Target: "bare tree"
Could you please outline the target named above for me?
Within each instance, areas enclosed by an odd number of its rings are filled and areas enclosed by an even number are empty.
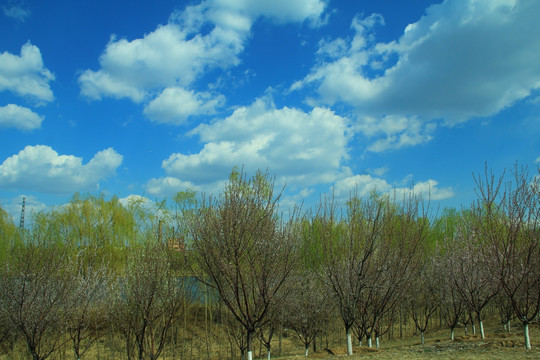
[[[287,294],[281,290],[296,266],[296,246],[291,226],[285,223],[278,213],[278,201],[280,196],[274,196],[274,186],[266,174],[259,172],[250,180],[244,173],[233,171],[230,181],[221,197],[203,199],[190,227],[192,254],[194,262],[193,269],[200,280],[215,288],[221,300],[245,330],[248,360],[252,360],[252,341],[256,331],[271,320],[269,313],[272,306],[279,306]],[[289,223],[294,222],[294,213],[289,218]]]
[[[373,197],[362,199],[352,193],[345,214],[338,213],[338,206],[333,199],[323,201],[319,209],[311,220],[310,237],[315,243],[319,244],[321,260],[320,274],[328,292],[334,299],[342,319],[346,334],[348,355],[353,355],[352,340],[352,328],[358,316],[358,305],[361,300],[363,292],[367,286],[366,275],[371,262],[381,233],[383,218],[383,204]]]
[[[173,253],[164,243],[147,243],[142,245],[140,249],[134,249],[125,276],[117,279],[115,297],[112,315],[113,325],[117,327],[125,338],[128,358],[132,358],[137,353],[138,359],[157,359],[161,353],[166,343],[169,331],[176,321],[181,318],[186,302],[189,298],[186,294],[185,278],[171,266]]]
[[[453,274],[451,269],[454,265],[453,254],[450,247],[440,251],[435,258],[435,271],[434,276],[439,284],[438,289],[439,308],[442,318],[451,331],[450,338],[453,342],[455,338],[455,329],[459,323],[466,309],[465,303],[463,298],[461,295],[456,283],[449,274]]]
[[[466,305],[469,311],[475,315],[480,328],[481,339],[485,339],[485,333],[483,323],[485,315],[484,310],[490,302],[497,294],[499,290],[499,282],[493,279],[491,263],[492,259],[486,247],[486,243],[481,240],[477,232],[468,224],[464,222],[461,225],[457,235],[453,242],[451,250],[453,263],[449,270],[451,271],[450,275],[455,283],[455,288],[459,293]],[[466,213],[465,218],[469,217]]]
[[[415,324],[416,328],[421,334],[421,343],[425,344],[425,333],[429,324],[430,319],[437,309],[439,304],[438,292],[438,284],[434,274],[435,270],[432,258],[425,258],[421,267],[417,268],[417,272],[408,289],[406,296],[406,301],[412,318]]]
[[[423,216],[419,219],[419,215],[426,211],[420,207],[420,199],[413,196],[408,196],[399,204],[395,199],[391,201],[388,196],[380,199],[384,204],[384,215],[381,236],[378,242],[373,261],[368,269],[366,279],[368,284],[362,297],[360,308],[361,317],[364,321],[363,328],[368,341],[368,346],[371,346],[372,331],[375,333],[376,346],[379,347],[379,338],[391,328],[395,306],[403,299],[403,295],[412,280],[417,259],[424,249],[426,236],[429,229],[429,220]]]
[[[0,307],[1,317],[7,320],[9,326],[25,340],[29,352],[33,360],[42,360],[47,358],[55,351],[66,342],[64,328],[64,303],[72,293],[71,269],[69,257],[61,248],[43,245],[28,244],[14,248],[8,260],[3,264],[0,276]]]
[[[284,322],[287,328],[293,329],[304,346],[305,354],[307,358],[310,345],[315,339],[318,334],[322,332],[329,321],[331,316],[331,304],[324,290],[315,277],[307,274],[304,274],[295,276],[295,282],[296,286],[292,287],[291,292],[286,304],[284,311]]]
[[[90,265],[86,265],[81,256],[79,259],[78,267],[74,267],[75,272],[73,281],[74,281],[73,290],[69,299],[65,304],[64,313],[66,317],[66,326],[68,334],[72,342],[75,355],[77,359],[81,358],[103,334],[104,329],[108,326],[107,312],[106,309],[110,301],[108,292],[109,288],[108,280],[107,267],[104,263],[100,264],[95,261],[90,261]]]
[[[516,165],[508,178],[505,173],[498,177],[488,170],[487,165],[483,176],[475,176],[479,200],[472,209],[473,219],[473,226],[481,240],[489,246],[488,256],[493,262],[493,271],[491,276],[495,275],[498,279],[501,287],[510,300],[516,316],[522,323],[524,331],[525,347],[530,349],[529,323],[538,315],[540,308],[540,168],[537,176],[531,177],[527,168]]]

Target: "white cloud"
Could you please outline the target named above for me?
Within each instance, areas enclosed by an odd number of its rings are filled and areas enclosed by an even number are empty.
[[[538,157],[537,159],[536,157],[535,163],[540,163],[540,157]]]
[[[181,191],[189,189],[197,191],[200,189],[192,183],[188,181],[183,181],[173,177],[165,177],[158,179],[154,178],[150,180],[146,185],[146,190],[149,194],[163,196],[169,196]]]
[[[12,218],[14,224],[18,226],[20,223],[20,218],[21,214],[23,197],[25,198],[25,222],[24,224],[27,229],[32,222],[33,218],[33,214],[37,214],[39,212],[45,211],[50,208],[45,204],[39,201],[37,197],[25,194],[9,199],[0,199],[0,205]]]
[[[40,51],[38,47],[28,42],[22,46],[20,55],[14,55],[6,51],[0,54],[0,91],[6,90],[11,91],[20,96],[31,96],[42,101],[49,102],[53,100],[54,96],[49,84],[55,77],[44,65]]]
[[[60,155],[49,146],[38,145],[26,147],[17,154],[6,159],[0,166],[0,188],[7,189],[16,189],[28,191],[36,191],[46,193],[70,193],[78,191],[97,190],[100,181],[115,174],[116,170],[122,161],[123,157],[111,148],[100,151],[86,164],[82,165],[82,158],[71,155]]]
[[[32,130],[40,128],[44,117],[39,115],[35,113],[30,109],[13,104],[9,104],[0,108],[0,127],[10,127],[17,128],[21,130]]]
[[[436,123],[427,123],[422,121],[417,117],[409,117],[394,115],[389,115],[378,118],[371,116],[359,116],[355,126],[356,131],[361,133],[368,137],[376,139],[367,147],[367,151],[380,152],[392,149],[398,149],[404,147],[411,146],[427,142],[433,138],[432,134],[436,127]]]
[[[204,124],[200,125],[192,131],[192,135],[198,135],[204,144],[203,148],[199,153],[193,154],[174,153],[161,164],[168,175],[167,182],[175,186],[173,178],[199,186],[209,184],[216,179],[226,179],[234,166],[243,166],[248,173],[267,168],[278,176],[279,182],[286,182],[291,186],[299,185],[306,186],[323,182],[330,182],[334,180],[344,160],[348,158],[347,145],[351,135],[348,120],[336,115],[326,108],[314,108],[309,114],[298,109],[288,108],[277,109],[270,100],[258,99],[251,106],[238,108],[231,116],[208,125]]]
[[[157,28],[142,38],[132,40],[111,38],[100,58],[100,70],[85,70],[79,77],[81,93],[91,99],[99,99],[103,97],[128,98],[135,102],[150,101],[155,95],[160,93],[164,96],[164,88],[182,88],[189,92],[194,81],[210,70],[217,69],[227,69],[240,63],[239,56],[243,51],[250,34],[252,24],[259,17],[268,17],[280,22],[301,22],[307,19],[314,23],[321,16],[325,6],[324,0],[297,0],[293,2],[282,0],[247,1],[243,0],[204,0],[200,4],[186,7],[184,11],[172,14],[168,23]],[[157,99],[148,106],[153,107],[151,113],[170,113],[170,106],[166,104],[164,109],[160,109],[159,105],[164,99]],[[210,29],[206,30],[205,25],[210,25]]]
[[[82,94],[93,99],[99,99],[103,96],[107,96],[119,98],[127,97],[136,102],[140,102],[151,96],[153,92],[171,86],[188,86],[208,68],[226,68],[238,63],[237,55],[243,48],[243,36],[217,28],[206,35],[199,35],[192,37],[175,23],[170,23],[158,28],[143,38],[130,41],[123,39],[112,38],[100,58],[101,69],[97,71],[87,70],[80,75],[79,80]]]
[[[224,95],[214,95],[207,92],[197,93],[193,90],[189,90],[179,87],[167,87],[160,95],[154,99],[145,107],[144,114],[156,123],[164,123],[178,125],[183,124],[189,117],[199,115],[215,113],[216,108],[223,106],[225,102]]]
[[[9,7],[4,7],[2,8],[5,16],[24,22],[31,14],[32,13],[28,10],[20,6],[14,5]]]
[[[154,205],[154,203],[147,197],[143,197],[145,196],[131,194],[125,197],[121,198],[118,199],[120,203],[121,204],[126,207],[128,207],[134,205],[140,205],[146,207],[150,207]]]
[[[493,115],[530,95],[533,90],[540,88],[540,63],[537,59],[540,52],[540,31],[536,14],[540,13],[540,2],[533,0],[518,1],[514,0],[447,0],[440,4],[431,5],[420,20],[408,26],[399,40],[388,43],[375,43],[373,34],[375,25],[384,25],[380,15],[373,15],[364,19],[356,18],[352,25],[355,34],[352,40],[339,39],[321,44],[320,61],[304,79],[295,83],[291,89],[297,89],[312,85],[316,88],[321,102],[326,104],[345,103],[355,108],[360,117],[370,116],[381,122],[395,121],[398,127],[402,118],[415,118],[420,122],[434,122],[442,120],[448,125],[473,118]],[[417,144],[431,138],[424,135],[403,141],[396,138],[388,139],[387,143],[374,146],[376,152],[380,148]],[[380,133],[377,137],[392,137]]]
[[[454,193],[451,187],[443,188],[438,188],[438,182],[434,180],[429,180],[417,183],[410,187],[396,187],[390,184],[385,179],[374,177],[370,175],[351,175],[337,181],[333,187],[333,191],[336,198],[347,198],[351,192],[356,191],[358,195],[362,197],[367,196],[373,191],[386,194],[395,194],[399,198],[404,195],[407,196],[413,194],[421,196],[425,199],[437,200],[441,200],[453,197]]]
[[[386,166],[382,167],[373,169],[368,169],[368,172],[372,173],[375,175],[380,177],[387,173],[389,170],[390,169]]]
[[[297,0],[293,1],[287,0],[261,0],[257,1],[245,0],[210,0],[211,7],[217,10],[224,10],[233,13],[245,14],[252,20],[262,17],[266,17],[274,20],[279,23],[300,22],[307,20],[316,25],[320,23],[320,18],[326,6],[326,2],[322,0]]]

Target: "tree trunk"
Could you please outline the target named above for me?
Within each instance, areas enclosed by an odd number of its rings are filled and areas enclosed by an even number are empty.
[[[379,349],[380,347],[380,340],[379,336],[376,336],[375,339],[376,344],[376,348]]]
[[[454,332],[455,334],[454,328],[451,328],[451,341],[454,341],[455,337]]]
[[[267,347],[267,360],[271,360],[271,348],[269,347]]]
[[[484,327],[483,326],[483,321],[479,319],[479,325],[480,329],[481,339],[485,339]]]
[[[253,360],[252,347],[252,343],[251,345],[253,332],[252,332],[248,330],[247,333],[247,360]]]
[[[347,352],[348,356],[354,355],[353,354],[352,341],[352,334],[351,336],[350,328],[348,328],[347,330],[346,328],[347,346]]]
[[[367,336],[367,344],[368,348],[372,348],[372,341],[371,336]]]
[[[424,345],[425,343],[424,331],[421,331],[421,344]]]
[[[283,328],[281,325],[280,328],[278,342],[278,356],[281,356],[282,354],[282,344]]]
[[[529,334],[529,328],[528,323],[524,323],[523,326],[524,338],[525,342],[525,346],[527,350],[531,350],[531,346]]]
[[[511,332],[511,324],[510,320],[508,320],[505,326],[507,331],[507,332]]]
[[[305,357],[308,357],[309,349],[309,347],[307,346],[305,346]]]

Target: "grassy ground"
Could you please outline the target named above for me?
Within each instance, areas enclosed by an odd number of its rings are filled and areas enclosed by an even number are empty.
[[[428,359],[484,359],[488,360],[503,359],[540,359],[540,325],[532,325],[530,329],[531,341],[534,348],[528,351],[524,348],[523,332],[516,328],[510,333],[495,329],[486,329],[486,338],[482,340],[479,335],[457,335],[455,341],[450,341],[448,331],[440,331],[430,335],[426,334],[426,341],[423,346],[418,339],[412,338],[401,340],[395,340],[381,343],[381,349],[374,349],[355,347],[353,356],[347,359],[396,359],[405,360]],[[336,347],[329,349],[334,355],[322,351],[311,355],[307,358],[330,360],[339,357],[346,357],[346,347]],[[284,357],[280,359],[297,359],[304,356],[300,355]]]
[[[515,324],[511,333],[506,332],[498,327],[486,326],[486,339],[481,339],[479,335],[470,335],[465,336],[463,328],[456,329],[456,341],[449,341],[449,330],[442,330],[426,334],[426,343],[422,345],[418,336],[382,341],[380,349],[361,347],[355,347],[353,356],[347,358],[345,346],[329,346],[329,351],[321,351],[309,354],[308,359],[330,360],[339,358],[356,359],[397,359],[401,360],[440,359],[489,360],[540,359],[540,324],[534,324],[530,326],[531,343],[534,349],[527,351],[524,347],[523,331]],[[204,344],[204,333],[199,329],[177,349],[184,348],[171,353],[170,349],[164,351],[160,359],[204,360],[208,359],[208,353]],[[84,358],[101,360],[124,359],[123,342],[117,338],[105,338],[100,340],[100,345],[93,348]],[[283,339],[282,347],[283,351],[288,356],[272,356],[273,359],[288,360],[305,358],[302,346],[291,333],[287,338]],[[229,346],[226,339],[221,335],[213,339],[214,344],[210,352],[212,360],[222,360],[230,358]],[[28,358],[24,344],[20,341],[10,354],[0,354],[0,359],[22,360]],[[74,358],[69,347],[65,347],[59,352],[52,354],[51,359],[66,360]],[[257,359],[266,359],[265,350],[256,348],[254,350]],[[341,344],[341,337],[331,341],[336,344]],[[273,347],[273,353],[277,355],[277,342]]]

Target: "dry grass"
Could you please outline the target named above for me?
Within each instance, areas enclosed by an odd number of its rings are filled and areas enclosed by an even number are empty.
[[[422,345],[418,336],[381,342],[381,349],[358,347],[353,348],[355,355],[347,358],[345,346],[330,346],[331,355],[328,351],[320,351],[310,354],[307,359],[333,360],[338,358],[357,359],[395,359],[404,360],[437,359],[491,360],[500,359],[540,359],[540,324],[530,325],[530,332],[533,349],[529,351],[525,350],[522,330],[516,326],[510,334],[496,327],[486,327],[486,339],[481,339],[479,335],[463,335],[463,329],[456,330],[456,341],[449,341],[449,331],[443,330],[426,334],[426,343]],[[185,335],[183,344],[178,344],[174,353],[169,347],[159,359],[188,359],[193,360],[208,359],[208,353],[205,344],[205,330],[195,326],[191,327]],[[87,354],[86,359],[99,359],[108,360],[125,358],[122,340],[116,336],[112,338],[104,338]],[[298,360],[304,358],[304,349],[291,333],[282,343],[282,350],[287,356],[277,356],[277,339],[273,349],[273,359],[290,360],[294,359]],[[213,328],[210,335],[213,347],[209,350],[212,355],[211,360],[224,360],[230,358],[230,346],[224,334],[220,334],[217,328]],[[0,360],[9,359],[27,359],[24,343],[19,342],[10,354],[0,355]],[[50,359],[73,359],[72,351],[67,347],[54,354]],[[264,347],[259,358],[259,348],[255,347],[254,352],[258,359],[266,359]]]
[[[317,359],[328,360],[343,357],[350,359],[397,359],[404,360],[437,359],[484,359],[488,360],[503,359],[540,359],[540,325],[531,325],[530,332],[533,349],[529,351],[525,350],[524,345],[523,332],[516,328],[510,333],[495,329],[486,329],[486,339],[481,339],[479,335],[456,336],[455,341],[448,340],[448,331],[439,331],[431,335],[426,335],[426,342],[423,346],[417,338],[412,338],[401,340],[395,340],[381,343],[381,349],[354,347],[354,356],[346,357],[346,347],[334,347],[329,349],[335,355],[331,355],[327,352],[323,351],[310,355],[307,359]],[[296,359],[303,357],[299,351],[299,355],[283,357],[279,359]]]

